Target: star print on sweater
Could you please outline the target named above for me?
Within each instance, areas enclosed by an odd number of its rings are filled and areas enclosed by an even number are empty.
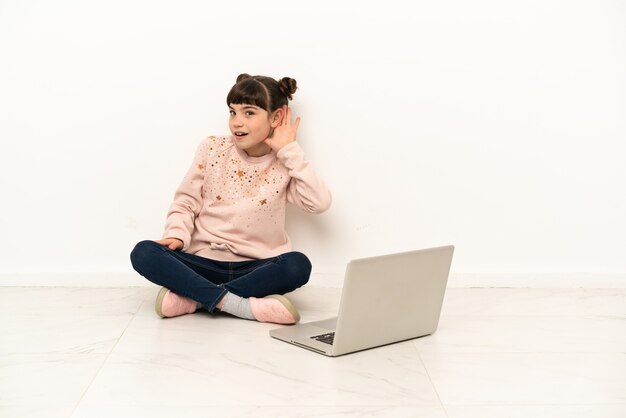
[[[238,261],[273,257],[291,250],[291,242],[285,230],[286,202],[291,203],[310,213],[321,213],[329,208],[332,198],[327,186],[304,157],[304,153],[298,142],[292,142],[279,150],[260,157],[251,157],[237,147],[232,136],[209,136],[203,140],[197,148],[192,164],[176,192],[168,213],[163,238],[180,238],[185,252],[221,261]]]

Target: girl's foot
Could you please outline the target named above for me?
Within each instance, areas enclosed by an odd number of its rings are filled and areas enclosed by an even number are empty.
[[[175,294],[175,293],[164,287],[159,292],[156,300],[155,307],[156,312],[161,318],[179,316],[181,315],[194,313],[196,311],[198,303],[192,299]]]
[[[257,321],[262,322],[268,322],[280,324],[295,324],[300,320],[300,316],[297,310],[286,297],[279,295],[270,295],[263,298],[258,298],[250,297],[250,306],[252,313]]]

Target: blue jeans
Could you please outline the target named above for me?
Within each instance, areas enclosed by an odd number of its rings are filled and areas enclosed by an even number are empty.
[[[272,294],[283,294],[294,290],[307,283],[311,272],[311,263],[304,254],[297,252],[290,252],[271,258],[237,262],[217,261],[179,251],[174,251],[153,241],[146,240],[138,243],[132,251],[130,256],[133,267],[137,272],[153,283],[167,288],[178,294],[192,299],[202,304],[204,308],[211,312],[226,293],[229,292],[245,298],[252,297],[262,297]]]

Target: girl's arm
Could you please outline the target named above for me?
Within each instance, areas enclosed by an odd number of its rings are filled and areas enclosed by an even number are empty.
[[[174,198],[168,212],[163,239],[168,238],[175,238],[182,241],[183,245],[182,249],[188,249],[191,239],[191,235],[194,229],[195,218],[199,214],[202,207],[202,188],[206,167],[206,138],[198,147],[195,154],[193,162],[175,193]]]
[[[297,142],[292,142],[280,149],[277,155],[279,159],[288,169],[291,180],[287,188],[287,200],[308,212],[315,213],[322,213],[330,207],[332,200],[331,194],[325,183],[314,170],[312,166],[304,157],[304,152]]]
[[[331,194],[325,184],[313,169],[309,162],[305,160],[303,150],[296,141],[296,134],[300,121],[300,117],[296,118],[295,123],[291,125],[292,111],[288,106],[283,106],[283,116],[280,123],[275,129],[272,136],[265,141],[276,153],[277,158],[288,168],[291,179],[287,189],[287,200],[308,212],[317,213],[323,212],[329,208],[332,200]]]

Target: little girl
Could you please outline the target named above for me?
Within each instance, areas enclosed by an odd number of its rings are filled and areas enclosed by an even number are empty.
[[[294,290],[308,282],[312,265],[304,254],[291,251],[291,242],[285,231],[286,202],[290,202],[311,213],[321,213],[331,205],[331,193],[304,156],[303,150],[296,141],[296,132],[300,122],[300,116],[291,125],[292,114],[288,104],[297,88],[296,80],[286,77],[278,81],[269,77],[240,74],[228,95],[230,136],[208,136],[198,147],[193,162],[177,191],[168,213],[163,238],[157,241],[140,241],[131,252],[131,261],[135,270],[150,281],[162,286],[156,300],[156,313],[163,318],[192,313],[201,308],[213,313],[216,309],[245,319],[284,324],[295,324],[300,318],[298,311],[283,294]]]

